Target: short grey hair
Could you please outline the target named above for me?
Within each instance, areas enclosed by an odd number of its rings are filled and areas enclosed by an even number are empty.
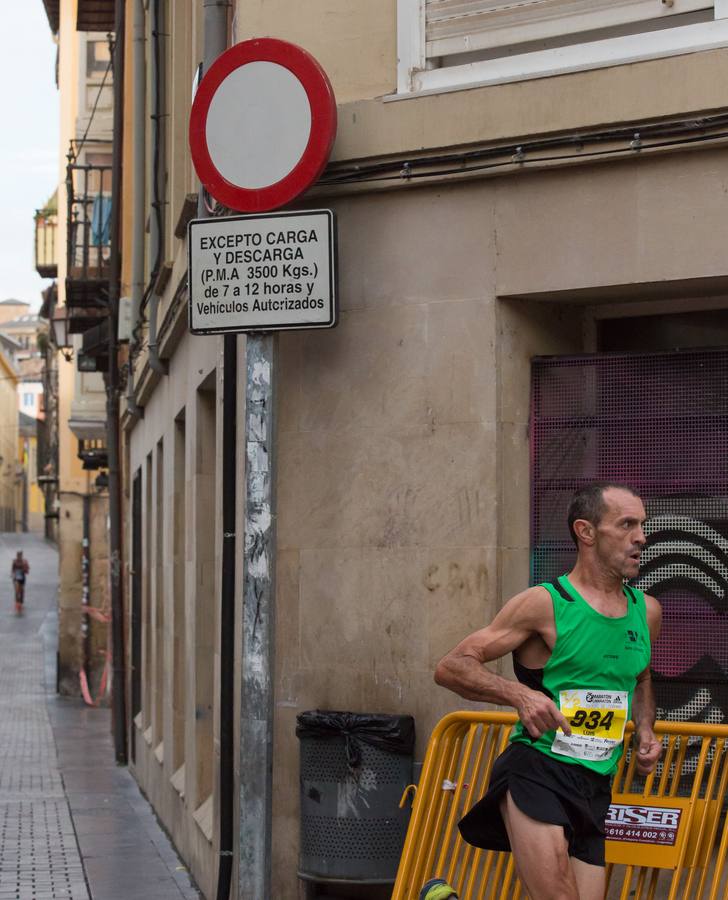
[[[625,491],[639,498],[637,491],[629,485],[613,481],[596,481],[578,489],[573,495],[570,502],[567,515],[568,527],[574,544],[578,547],[578,543],[573,525],[578,518],[588,521],[594,525],[598,525],[606,509],[604,498],[605,491],[609,489],[617,489]]]

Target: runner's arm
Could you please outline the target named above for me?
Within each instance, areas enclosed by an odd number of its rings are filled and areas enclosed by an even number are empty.
[[[649,774],[654,768],[662,752],[662,743],[658,740],[653,731],[656,714],[656,707],[650,669],[649,665],[638,677],[632,704],[632,715],[635,726],[635,741],[638,748],[637,763],[638,772],[643,775]],[[661,608],[657,600],[646,594],[647,617],[651,640],[653,644],[659,635],[662,616]]]
[[[535,738],[548,731],[560,728],[567,734],[572,733],[569,724],[556,705],[547,695],[512,680],[504,678],[490,671],[485,665],[510,653],[535,634],[542,634],[549,619],[554,616],[549,593],[543,587],[535,587],[518,594],[506,603],[489,626],[473,633],[464,639],[439,662],[435,671],[435,682],[449,689],[465,699],[515,707],[526,730]]]

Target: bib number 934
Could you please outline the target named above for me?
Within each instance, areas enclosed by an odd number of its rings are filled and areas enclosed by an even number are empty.
[[[571,735],[566,735],[560,729],[556,732],[552,746],[553,752],[578,759],[593,760],[604,760],[609,758],[616,747],[623,739],[628,713],[628,693],[623,691],[576,689],[559,692],[559,703],[561,711],[571,726]]]
[[[613,723],[615,714],[613,710],[608,710],[592,709],[588,710],[582,709],[576,709],[569,721],[572,727],[580,728],[584,727],[589,730],[595,731],[599,729],[609,729]]]

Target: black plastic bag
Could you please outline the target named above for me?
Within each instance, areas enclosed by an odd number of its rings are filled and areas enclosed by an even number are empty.
[[[297,717],[296,734],[298,738],[327,738],[344,737],[345,741],[347,761],[349,768],[354,771],[361,768],[362,760],[361,745],[365,743],[391,753],[403,755],[411,755],[414,749],[415,735],[414,717],[404,716],[320,710],[302,712]]]

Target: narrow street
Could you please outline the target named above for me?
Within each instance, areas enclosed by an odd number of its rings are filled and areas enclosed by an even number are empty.
[[[88,709],[81,700],[59,698],[55,692],[57,549],[37,535],[0,533],[0,579],[0,900],[152,900],[191,900],[200,896],[128,770],[115,766],[108,709]],[[24,615],[15,616],[9,576],[11,559],[21,549],[30,565]]]

